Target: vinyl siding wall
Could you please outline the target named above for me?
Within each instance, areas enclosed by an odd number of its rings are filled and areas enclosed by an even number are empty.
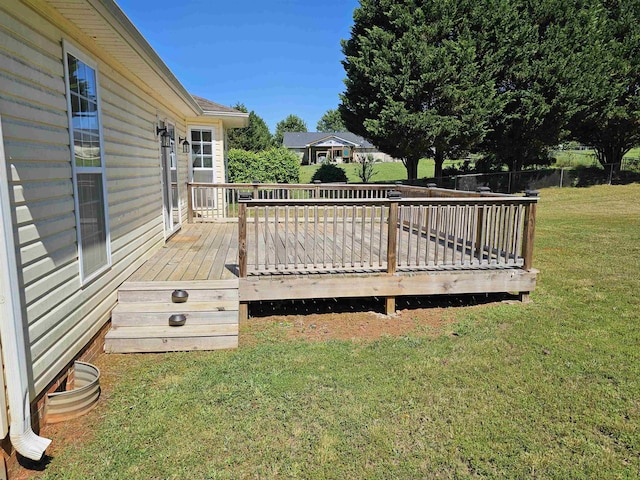
[[[62,41],[66,34],[16,0],[5,0],[0,5],[0,112],[5,140],[5,150],[15,213],[14,223],[18,265],[23,296],[22,302],[28,329],[35,396],[47,386],[106,322],[116,301],[116,289],[164,240],[160,170],[160,149],[155,130],[158,120],[167,120],[175,124],[176,135],[185,136],[186,126],[167,105],[158,105],[143,91],[126,80],[117,70],[117,65],[110,65],[86,52],[98,65],[98,86],[101,99],[104,157],[106,167],[112,259],[112,266],[108,271],[84,286],[80,283],[64,74]],[[182,207],[186,209],[187,156],[178,147],[178,163]],[[76,40],[69,43],[83,52],[83,46]]]

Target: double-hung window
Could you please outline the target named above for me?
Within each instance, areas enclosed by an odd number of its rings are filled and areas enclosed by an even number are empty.
[[[106,195],[106,181],[97,76],[97,65],[65,42],[64,48],[65,66],[65,77],[67,94],[76,218],[81,280],[86,282],[110,266],[110,241]]]
[[[191,149],[191,156],[192,178],[193,182],[201,182],[208,183],[215,182],[214,142],[214,133],[212,128],[206,128],[190,127]]]

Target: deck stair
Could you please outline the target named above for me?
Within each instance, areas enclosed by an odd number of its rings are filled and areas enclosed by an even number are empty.
[[[234,280],[126,282],[118,290],[118,304],[112,313],[112,326],[105,339],[105,352],[110,353],[129,353],[210,350],[234,348],[238,347],[238,312],[239,308],[238,281]],[[183,303],[172,302],[172,292],[178,289],[188,292],[188,300]],[[169,326],[169,317],[175,314],[184,314],[186,321],[183,326]]]

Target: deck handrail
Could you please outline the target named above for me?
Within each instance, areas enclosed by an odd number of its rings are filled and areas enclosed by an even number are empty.
[[[256,183],[188,183],[188,222],[227,221],[236,221],[238,213],[238,196],[242,193],[251,193],[254,199],[275,200],[336,199],[385,199],[391,191],[399,191],[404,198],[457,198],[461,199],[482,198],[513,198],[513,195],[499,194],[488,192],[473,192],[450,190],[430,186],[426,187],[397,184],[352,184],[330,183],[296,184]]]
[[[367,270],[382,271],[392,274],[398,270],[456,268],[522,268],[530,270],[532,262],[536,196],[490,195],[476,195],[463,198],[454,197],[330,199],[323,198],[305,199],[241,199],[238,204],[239,232],[239,271],[242,279],[250,274],[269,273],[304,273],[328,271],[351,272]],[[247,230],[251,224],[253,245],[248,245]]]

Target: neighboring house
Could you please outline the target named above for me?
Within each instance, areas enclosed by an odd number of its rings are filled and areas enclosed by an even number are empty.
[[[7,397],[0,395],[0,437],[10,436],[11,442],[3,441],[5,459],[14,449],[27,458],[40,459],[49,442],[31,432],[31,424],[39,424],[30,411],[40,411],[45,393],[56,388],[68,373],[74,359],[90,357],[92,344],[100,344],[116,300],[117,288],[179,228],[187,213],[187,182],[192,179],[204,182],[225,181],[225,130],[248,125],[248,115],[189,94],[113,0],[3,0],[0,4],[0,201],[2,212],[0,227],[0,337],[3,373],[0,377],[0,388],[6,389]]]
[[[302,165],[316,164],[327,160],[338,163],[349,163],[355,161],[358,155],[372,155],[376,161],[398,161],[388,155],[379,151],[376,147],[364,138],[349,132],[284,132],[283,146],[299,155]]]

